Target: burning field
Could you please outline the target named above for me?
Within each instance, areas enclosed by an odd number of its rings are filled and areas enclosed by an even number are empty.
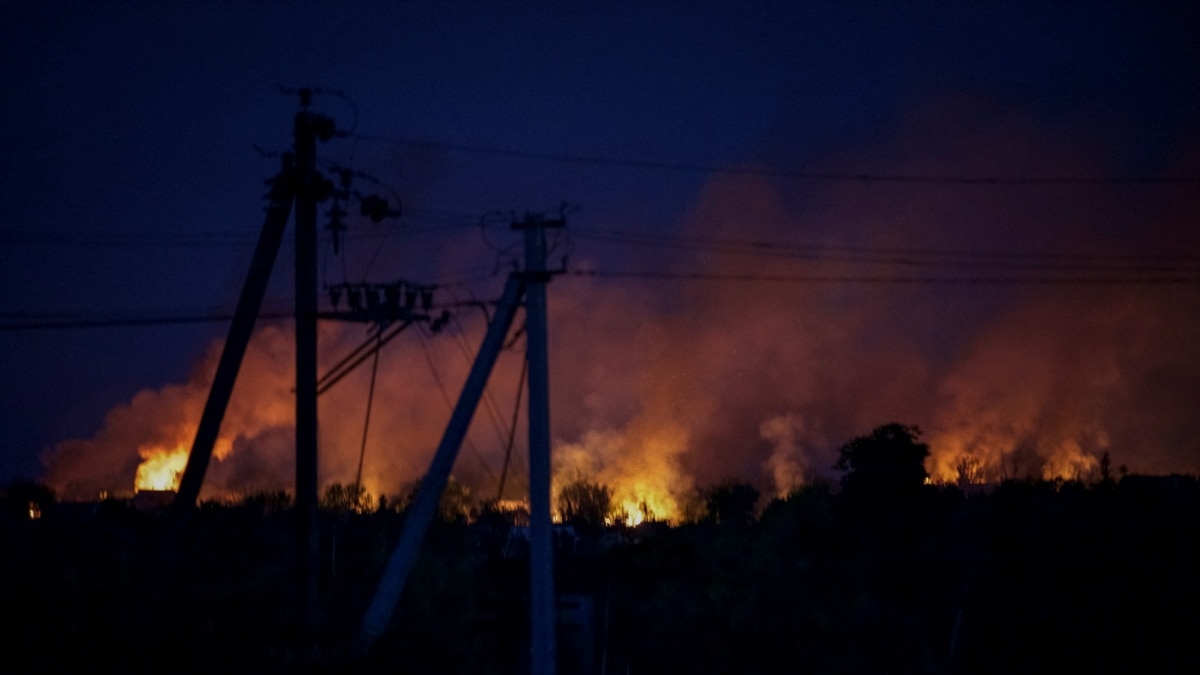
[[[610,486],[628,519],[681,519],[697,489],[732,477],[781,495],[818,477],[830,477],[839,445],[888,421],[920,426],[933,451],[926,468],[935,481],[1094,477],[1104,454],[1133,473],[1200,472],[1200,249],[1196,232],[1200,195],[1177,185],[1108,183],[975,185],[940,182],[824,182],[760,176],[713,176],[672,228],[634,233],[581,217],[572,220],[572,271],[549,286],[553,455],[559,482],[584,478]],[[483,314],[465,311],[438,336],[412,329],[383,350],[365,450],[363,484],[374,495],[396,495],[424,472],[483,333]],[[221,347],[216,342],[185,382],[139,392],[112,411],[92,438],[66,440],[45,453],[46,482],[66,497],[92,498],[101,490],[168,489],[178,483]],[[887,166],[889,175],[1005,175],[1078,175],[1108,178],[1099,148],[1032,127],[1018,115],[982,115],[985,103],[968,102],[913,112],[903,127],[868,155],[837,157],[830,164]],[[293,346],[288,323],[267,323],[252,339],[201,497],[219,498],[287,488],[293,483]],[[524,497],[524,425],[520,425],[503,495],[497,492],[519,379],[522,341],[501,356],[455,471],[477,499]],[[362,367],[320,398],[321,482],[352,482],[362,448],[370,367]],[[360,325],[328,324],[321,328],[322,371],[368,336]],[[457,247],[440,262],[448,269],[491,253],[475,244]],[[1163,173],[1187,175],[1196,155],[1182,153]],[[471,289],[480,298],[499,294],[500,276]]]

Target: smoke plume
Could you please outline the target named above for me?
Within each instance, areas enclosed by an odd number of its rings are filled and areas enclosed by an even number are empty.
[[[1134,284],[1119,280],[1149,276],[1168,263],[1196,276],[1198,201],[1194,192],[1158,185],[1005,185],[924,181],[820,182],[778,176],[712,176],[669,234],[705,241],[789,242],[809,246],[803,256],[793,248],[665,245],[647,252],[582,240],[572,262],[579,269],[634,271],[629,260],[653,261],[653,273],[700,275],[694,279],[557,277],[549,287],[553,455],[558,481],[580,477],[607,483],[627,512],[677,518],[697,489],[730,478],[752,482],[777,495],[831,471],[839,445],[890,421],[917,425],[931,445],[930,474],[953,481],[965,457],[980,467],[984,477],[1092,477],[1104,452],[1134,472],[1200,471],[1200,353],[1200,293],[1196,284]],[[879,166],[881,176],[1112,176],[1105,148],[1074,130],[1040,128],[1018,111],[998,110],[988,102],[958,100],[916,108],[891,136],[861,150],[823,159],[828,168]],[[374,494],[393,494],[427,467],[484,328],[481,316],[464,313],[443,335],[419,337],[415,328],[384,349],[365,454],[365,484]],[[292,347],[286,324],[260,329],[252,341],[204,493],[213,497],[292,484]],[[47,454],[47,482],[65,493],[132,485],[139,462],[156,448],[189,446],[220,347],[216,344],[188,382],[139,393],[112,412],[94,438],[65,441]],[[502,356],[455,471],[481,498],[495,495],[520,374],[520,343]],[[351,482],[359,459],[369,368],[361,368],[321,398],[321,480]],[[322,327],[322,360],[326,367],[367,336],[361,326],[335,325]],[[525,490],[522,423],[504,496],[517,497]],[[1014,283],[1027,277],[1106,278],[1120,283]],[[1196,153],[1184,154],[1162,173],[1195,173]],[[475,244],[461,257],[492,255]],[[1193,257],[1183,263],[1164,262],[1163,254]],[[442,264],[478,264],[450,256]]]

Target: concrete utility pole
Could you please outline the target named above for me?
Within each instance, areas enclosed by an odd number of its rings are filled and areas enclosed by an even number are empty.
[[[302,88],[299,93],[301,108],[294,121],[295,154],[286,153],[280,174],[271,183],[266,219],[205,406],[172,509],[183,522],[194,509],[232,391],[260,309],[293,203],[296,223],[296,303],[295,307],[297,372],[296,445],[296,503],[299,514],[299,539],[298,568],[300,611],[305,628],[311,628],[315,622],[317,591],[317,393],[317,249],[316,204],[329,196],[333,185],[316,171],[316,142],[329,140],[335,133],[332,119],[309,111],[313,91]]]
[[[293,155],[286,154],[279,174],[269,181],[271,187],[268,197],[267,213],[250,267],[218,365],[172,509],[176,519],[182,519],[194,509],[232,391],[267,288],[271,272],[279,250],[296,191],[296,181]]]
[[[538,215],[528,215],[524,221],[511,226],[525,233],[525,271],[511,275],[462,392],[415,501],[408,511],[401,534],[360,627],[358,647],[368,651],[383,633],[391,619],[425,533],[434,516],[459,449],[521,299],[525,295],[529,400],[530,480],[531,667],[533,675],[553,675],[556,669],[555,630],[555,597],[553,579],[553,550],[550,493],[551,464],[550,454],[547,327],[545,285],[551,274],[546,268],[547,251],[545,230],[565,226],[565,220],[547,220]]]
[[[519,274],[510,276],[477,356],[428,471],[422,481],[417,495],[406,515],[400,537],[392,552],[371,604],[364,615],[358,638],[359,647],[364,651],[370,648],[383,633],[392,617],[408,576],[418,555],[421,542],[436,513],[442,493],[447,483],[457,454],[466,433],[519,305],[524,283]]]
[[[553,675],[556,668],[555,629],[555,596],[553,578],[553,550],[550,493],[551,470],[549,426],[548,343],[545,285],[549,278],[546,268],[547,250],[545,232],[547,228],[564,226],[564,220],[547,221],[541,215],[527,215],[523,222],[513,224],[513,229],[524,231],[525,241],[526,322],[529,401],[528,405],[530,488],[530,589],[531,611],[531,662],[533,675]]]
[[[309,111],[311,94],[301,91],[302,110],[295,116],[294,135],[298,183],[295,214],[295,331],[296,353],[296,507],[298,515],[298,568],[300,609],[305,629],[312,629],[315,623],[317,604],[317,561],[319,557],[317,529],[317,482],[318,470],[317,447],[317,303],[318,293],[317,226],[316,222],[318,193],[322,179],[316,172],[316,143],[319,127],[328,123],[326,119]]]

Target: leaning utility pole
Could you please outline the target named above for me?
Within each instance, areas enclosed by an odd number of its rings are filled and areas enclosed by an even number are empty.
[[[525,271],[511,274],[445,432],[412,506],[407,513],[400,538],[395,546],[359,629],[358,645],[363,651],[370,649],[385,630],[392,617],[426,531],[432,521],[455,459],[521,299],[525,295],[529,400],[530,482],[530,532],[531,662],[534,675],[552,675],[555,671],[555,598],[553,580],[553,549],[550,504],[550,455],[547,330],[545,285],[551,274],[546,268],[547,251],[545,229],[565,226],[565,220],[547,220],[537,215],[527,215],[524,221],[511,226],[525,233]]]
[[[390,556],[371,603],[364,615],[358,639],[362,651],[369,649],[383,633],[392,617],[408,576],[416,560],[422,540],[437,511],[441,496],[470,423],[518,307],[523,289],[523,280],[516,273],[508,278],[503,296],[497,306],[481,347],[428,470],[421,483],[413,503],[407,511],[400,537]]]
[[[295,154],[285,153],[282,171],[272,180],[266,219],[205,406],[172,509],[182,524],[194,509],[232,391],[260,309],[293,203],[296,223],[296,423],[296,502],[299,513],[298,556],[299,610],[306,629],[314,625],[317,593],[317,405],[316,401],[317,303],[317,255],[316,204],[329,196],[334,186],[316,171],[316,142],[329,140],[335,133],[332,119],[309,111],[313,90],[300,89],[301,110],[294,119]]]
[[[176,520],[183,520],[194,509],[230,397],[267,288],[271,272],[279,250],[296,191],[296,173],[293,154],[284,154],[280,173],[268,182],[271,187],[268,197],[267,214],[222,352],[172,508]]]

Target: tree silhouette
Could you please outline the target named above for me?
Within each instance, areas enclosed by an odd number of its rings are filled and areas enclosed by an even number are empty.
[[[704,501],[706,520],[713,523],[745,526],[754,522],[756,515],[756,508],[760,494],[756,488],[748,484],[729,481],[705,491]]]
[[[333,483],[327,487],[320,503],[322,509],[337,512],[348,512],[363,513],[370,510],[372,500],[371,496],[363,486],[351,483],[347,484]]]
[[[847,492],[882,495],[893,495],[913,492],[920,489],[928,477],[924,467],[924,460],[930,454],[928,445],[918,441],[920,431],[918,427],[893,423],[876,428],[870,435],[856,438],[841,447],[835,468],[847,472],[842,478],[843,489]]]
[[[447,523],[466,523],[470,518],[473,504],[469,486],[452,476],[448,479],[438,503],[438,518]],[[411,508],[421,490],[422,479],[417,479],[408,485],[397,501],[401,511]]]
[[[15,480],[0,489],[0,502],[3,506],[4,510],[23,515],[28,514],[29,518],[39,517],[41,512],[55,503],[55,495],[53,490],[43,484],[22,480]]]
[[[557,496],[557,503],[559,514],[564,522],[598,529],[604,527],[608,519],[613,516],[612,491],[609,487],[580,478],[562,487]]]

